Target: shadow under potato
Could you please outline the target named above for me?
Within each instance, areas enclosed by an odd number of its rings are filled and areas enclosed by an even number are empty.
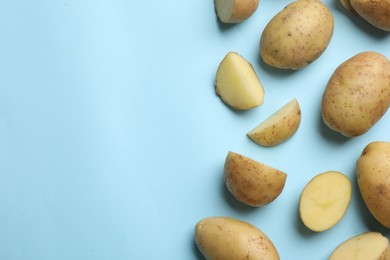
[[[245,204],[237,200],[231,193],[226,186],[226,185],[223,179],[223,175],[222,173],[221,184],[221,194],[224,199],[231,208],[240,213],[247,214],[253,213],[256,209],[257,212],[257,210],[262,207],[253,207]]]
[[[324,123],[321,113],[321,109],[320,108],[318,119],[318,129],[324,139],[333,143],[342,144],[347,142],[352,139],[349,137],[347,137],[331,129]]]
[[[360,16],[359,14],[355,13],[355,14],[350,12],[350,11],[343,7],[340,1],[341,0],[338,0],[333,2],[333,4],[334,8],[342,13],[347,16],[356,27],[361,30],[365,33],[379,40],[389,37],[389,32],[384,31],[372,25]]]

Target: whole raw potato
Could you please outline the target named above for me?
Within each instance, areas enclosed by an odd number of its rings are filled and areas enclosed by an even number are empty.
[[[331,11],[321,2],[317,0],[298,0],[288,5],[280,12],[272,18],[263,31],[260,41],[260,53],[262,58],[265,63],[273,67],[285,69],[300,69],[306,66],[315,60],[324,52],[332,37],[334,28],[334,20]]]
[[[384,55],[374,52],[363,52],[354,56],[340,65],[335,71],[331,77],[324,92],[322,100],[322,117],[326,125],[330,128],[346,136],[351,137],[362,135],[370,129],[387,111],[390,104],[390,62]]]
[[[246,222],[226,217],[209,217],[198,222],[195,228],[195,241],[199,249],[207,260],[261,260],[276,260],[280,259],[277,251],[271,240],[261,231],[256,227]]]
[[[390,229],[390,142],[372,142],[365,147],[360,157],[357,161],[356,170],[357,179],[359,188],[364,201],[369,210],[376,220],[386,227]]]
[[[364,19],[369,23],[376,27],[385,31],[390,31],[390,0],[350,0],[350,3],[354,10]]]

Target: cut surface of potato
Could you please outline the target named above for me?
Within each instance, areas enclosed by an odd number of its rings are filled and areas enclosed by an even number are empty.
[[[369,232],[362,234],[358,235],[347,240],[338,246],[328,259],[330,260],[390,260],[390,250],[389,243],[388,239],[377,232]]]
[[[229,52],[223,59],[218,68],[215,82],[217,95],[219,95],[224,102],[235,109],[244,110],[259,106],[263,103],[264,93],[263,87],[256,73],[250,63],[237,53],[235,52]]]
[[[226,158],[224,168],[224,180],[228,189],[236,199],[248,205],[256,207],[262,206],[270,203],[276,199],[281,193],[284,188],[287,176],[287,174],[272,167],[233,152],[229,152]]]
[[[299,205],[299,211],[301,219],[305,226],[313,231],[320,232],[327,230],[337,224],[343,217],[350,203],[352,192],[352,186],[350,180],[342,173],[334,171],[331,171],[322,173],[314,177],[305,187],[301,195]]]
[[[243,21],[249,18],[256,10],[258,6],[259,0],[215,0],[215,8],[218,16],[221,21],[225,23],[238,23]]]
[[[256,143],[263,146],[274,146],[283,142],[290,138],[297,130],[300,124],[301,120],[301,110],[298,101],[295,99],[293,99],[256,127],[254,129],[247,133],[247,136]]]

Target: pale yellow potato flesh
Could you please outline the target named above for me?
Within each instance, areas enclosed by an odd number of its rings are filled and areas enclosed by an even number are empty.
[[[284,188],[287,176],[287,174],[279,170],[252,159],[233,152],[229,152],[226,158],[224,168],[224,180],[228,189],[236,199],[248,205],[256,207],[262,206],[270,203],[276,199],[280,195]]]
[[[244,259],[249,260],[279,260],[280,258],[278,253],[272,241],[259,229],[249,223],[228,217],[209,217],[197,222],[195,229],[195,241],[199,249],[207,260],[240,260]]]
[[[218,16],[221,21],[225,23],[238,23],[243,21],[249,18],[257,9],[260,0],[215,0],[215,9]]]
[[[274,146],[279,144],[285,141],[295,134],[299,127],[301,120],[301,110],[298,101],[295,99],[293,99],[252,130],[246,134],[247,136],[256,143],[263,146]]]
[[[352,186],[350,180],[342,173],[334,171],[331,171],[322,173],[314,177],[305,187],[301,195],[299,205],[299,211],[301,219],[305,226],[313,231],[320,232],[330,229],[340,221],[344,215],[350,203],[352,192]]]
[[[221,62],[217,71],[215,84],[216,86],[216,92],[227,105],[239,110],[247,110],[259,106],[263,104],[264,94],[264,89],[256,73],[251,64],[236,52],[229,52]]]
[[[388,239],[377,232],[369,232],[362,234],[358,235],[347,240],[338,246],[334,251],[329,258],[329,260],[390,260],[390,250],[389,243]]]

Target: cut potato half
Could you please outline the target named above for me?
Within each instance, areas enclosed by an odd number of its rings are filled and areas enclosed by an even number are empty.
[[[218,16],[221,21],[225,23],[238,23],[243,21],[249,18],[257,9],[260,0],[215,0],[215,8]]]
[[[229,52],[224,58],[220,64],[217,72],[215,84],[216,84],[216,92],[226,104],[236,109],[245,110],[259,106],[263,103],[264,93],[263,87],[254,70],[251,64],[236,52]]]
[[[228,189],[236,199],[248,205],[256,207],[262,206],[268,204],[276,199],[281,193],[284,188],[287,176],[287,174],[270,166],[264,164],[249,158],[233,152],[229,152],[226,158],[224,168],[224,180]]]
[[[328,259],[330,260],[390,260],[390,248],[388,239],[377,232],[369,232],[362,234],[358,235],[347,240],[338,246]]]
[[[344,215],[350,203],[352,192],[352,186],[350,180],[342,173],[335,171],[331,171],[322,173],[314,177],[305,187],[301,195],[299,205],[299,211],[301,219],[305,226],[313,231],[320,232],[330,229],[340,221]]]
[[[256,143],[263,146],[274,146],[279,144],[285,141],[295,134],[299,127],[301,120],[301,110],[298,101],[295,99],[293,99],[252,130],[246,134],[247,136]]]

